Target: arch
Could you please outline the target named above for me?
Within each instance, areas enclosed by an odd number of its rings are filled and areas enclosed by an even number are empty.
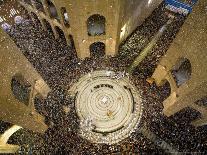
[[[29,98],[31,89],[31,86],[27,80],[26,82],[26,80],[21,74],[17,74],[13,76],[11,80],[11,89],[16,99],[28,106],[29,102]]]
[[[41,1],[42,0],[33,0],[36,8],[37,10],[45,13],[44,7]]]
[[[93,57],[101,57],[105,55],[105,44],[102,42],[95,42],[91,44],[89,48],[90,48],[90,55]]]
[[[69,21],[69,17],[65,7],[62,7],[61,9],[61,13],[64,24],[66,27],[70,27]]]
[[[180,86],[184,83],[190,79],[192,71],[192,69],[190,61],[186,58],[180,58],[177,62],[175,66],[174,66],[172,71],[171,72],[175,80],[178,87]]]
[[[52,2],[51,0],[46,0],[46,1],[48,8],[49,13],[51,18],[54,18],[58,20],[59,21],[60,20],[58,16],[57,10],[55,6]]]
[[[65,34],[64,33],[62,29],[57,26],[56,25],[55,29],[57,33],[58,34],[60,39],[65,41],[66,42]]]
[[[93,14],[95,15],[90,16],[87,21],[87,28],[88,34],[89,36],[93,36],[104,35],[105,33],[105,26],[106,20],[104,16],[97,14]]]

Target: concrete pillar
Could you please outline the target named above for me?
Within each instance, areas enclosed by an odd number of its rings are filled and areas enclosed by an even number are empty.
[[[0,46],[1,44],[0,53],[1,53],[0,58],[0,80],[1,78],[0,85],[0,119],[6,122],[20,126],[36,132],[44,133],[48,128],[44,121],[44,117],[39,114],[35,110],[34,106],[32,106],[32,102],[34,99],[34,95],[30,95],[30,103],[28,103],[29,107],[14,96],[11,87],[12,79],[17,75],[21,75],[31,87],[32,91],[30,93],[34,92],[43,98],[47,97],[47,93],[51,90],[42,78],[26,58],[21,51],[17,48],[15,44],[5,32],[0,28]]]
[[[152,77],[155,81],[157,85],[162,85],[165,80],[169,81],[171,88],[171,94],[163,103],[164,107],[163,112],[166,116],[170,116],[178,112],[186,107],[190,107],[200,112],[202,117],[201,119],[198,119],[191,123],[197,127],[198,126],[206,124],[206,112],[207,114],[206,108],[196,105],[196,102],[206,96],[207,92],[207,72],[206,65],[207,59],[206,55],[207,47],[206,45],[207,35],[203,35],[207,30],[206,24],[207,18],[205,8],[207,1],[203,0],[197,1],[197,3],[192,12],[188,17],[179,32],[168,50],[161,60]],[[187,71],[190,71],[189,77],[180,85],[176,84],[176,81],[172,75],[172,70],[178,67],[181,62],[182,58],[187,59],[190,64],[190,69]]]

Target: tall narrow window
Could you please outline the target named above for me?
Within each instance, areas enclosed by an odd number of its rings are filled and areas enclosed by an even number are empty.
[[[91,16],[90,16],[87,21],[87,26],[88,34],[89,36],[93,36],[104,35],[105,33],[105,24],[106,20],[105,17],[98,14],[96,14]]]
[[[66,10],[66,8],[62,7],[61,10],[61,12],[64,23],[65,26],[68,27],[70,26],[69,22],[69,18],[68,14]]]

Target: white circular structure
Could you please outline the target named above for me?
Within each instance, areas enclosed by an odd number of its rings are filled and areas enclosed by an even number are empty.
[[[80,132],[81,136],[93,142],[98,143],[104,143],[111,144],[116,143],[128,137],[136,128],[140,121],[142,110],[141,98],[140,98],[138,90],[132,85],[127,77],[124,77],[124,74],[116,74],[111,71],[95,71],[84,76],[75,84],[72,87],[69,91],[69,94],[75,97],[75,101],[76,109],[78,115],[81,122],[80,125]]]

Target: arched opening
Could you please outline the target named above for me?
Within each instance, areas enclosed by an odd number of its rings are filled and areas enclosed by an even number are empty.
[[[26,105],[30,104],[29,103],[29,100],[31,88],[31,86],[24,78],[21,74],[16,74],[18,75],[13,76],[11,82],[11,89],[15,98],[21,102],[22,102]]]
[[[41,1],[42,0],[33,0],[36,8],[37,10],[45,13],[43,5]]]
[[[61,13],[64,23],[64,24],[66,27],[70,27],[69,21],[69,17],[65,7],[62,7],[61,9]]]
[[[178,87],[182,85],[184,83],[190,79],[192,71],[191,65],[190,61],[186,58],[181,58],[178,62],[174,67],[172,71],[172,74],[175,80]]]
[[[51,33],[51,35],[54,39],[54,36],[52,28],[49,22],[45,19],[43,19],[43,23],[46,29],[47,29],[47,33],[48,31],[50,35]]]
[[[90,48],[90,53],[92,57],[101,57],[105,55],[105,44],[101,42],[93,42],[95,43],[91,44],[89,48]]]
[[[66,41],[64,33],[62,29],[61,29],[57,26],[56,25],[55,29],[58,34],[60,39],[66,43]]]
[[[105,17],[98,14],[97,14],[90,16],[87,21],[87,25],[88,35],[91,36],[104,35],[105,33],[105,24],[106,20]]]
[[[31,18],[32,18],[35,24],[40,25],[41,25],[41,23],[38,17],[35,13],[31,12],[30,15],[31,13]]]
[[[46,0],[48,6],[48,10],[51,18],[54,18],[58,20],[58,21],[61,19],[59,19],[57,11],[55,5],[50,1],[52,0]]]

